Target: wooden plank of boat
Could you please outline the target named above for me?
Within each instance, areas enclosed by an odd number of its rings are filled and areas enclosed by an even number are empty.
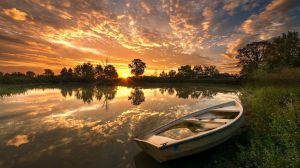
[[[191,155],[206,150],[219,144],[227,140],[234,134],[241,124],[241,119],[243,112],[243,108],[239,101],[232,101],[214,106],[195,112],[173,121],[154,130],[143,136],[134,139],[135,142],[148,154],[158,161],[162,162],[186,156]]]

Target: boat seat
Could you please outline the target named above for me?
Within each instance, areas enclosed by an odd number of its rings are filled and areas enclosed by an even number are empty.
[[[211,110],[211,112],[238,112],[241,110],[239,108],[235,107],[222,107],[224,108],[219,108]]]
[[[211,123],[226,123],[231,121],[233,119],[204,119],[198,118],[192,117],[194,118],[189,118],[184,120],[185,122],[198,123],[206,123],[204,122],[208,123],[206,122]]]
[[[231,119],[200,119],[201,122],[209,122],[220,123],[218,122],[223,123],[227,123],[233,120]]]
[[[176,140],[166,137],[157,135],[153,135],[151,136],[145,140],[150,142],[151,142],[151,143],[156,145],[157,146],[163,146],[161,145],[166,144],[176,141]]]

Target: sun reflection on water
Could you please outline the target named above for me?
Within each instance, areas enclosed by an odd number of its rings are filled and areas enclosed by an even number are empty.
[[[131,88],[118,86],[104,87],[96,86],[90,87],[31,88],[27,90],[25,94],[4,97],[0,102],[0,140],[1,158],[2,164],[8,167],[17,167],[24,163],[30,163],[34,165],[44,164],[51,165],[55,164],[51,160],[58,162],[66,161],[71,164],[80,167],[84,165],[86,161],[93,163],[95,165],[106,165],[106,167],[124,167],[126,165],[133,166],[132,159],[140,150],[130,140],[136,136],[144,133],[160,125],[192,112],[211,105],[226,101],[232,98],[237,98],[238,92],[232,89],[216,89],[196,87],[170,87],[150,88],[135,87]],[[12,152],[15,158],[20,158],[15,161],[10,160]],[[30,155],[25,155],[26,152],[30,152]],[[86,158],[87,160],[83,160],[79,158]],[[13,150],[18,147],[18,151]],[[118,166],[111,163],[117,163]],[[76,156],[72,155],[76,152]]]

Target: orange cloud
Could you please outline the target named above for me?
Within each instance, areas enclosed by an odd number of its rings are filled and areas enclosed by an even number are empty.
[[[19,135],[15,136],[12,140],[11,138],[7,143],[8,146],[14,146],[18,147],[24,144],[29,143],[28,136],[26,135]]]
[[[148,5],[144,2],[142,1],[140,4],[143,9],[144,9],[147,14],[148,14],[152,11],[151,10]]]
[[[211,24],[212,19],[214,15],[214,14],[213,10],[207,7],[206,7],[203,12],[202,15],[203,15],[205,19],[203,20],[206,20],[202,23],[203,29],[203,30],[207,31],[209,28]]]
[[[254,23],[252,19],[248,19],[245,21],[244,22],[241,27],[242,27],[243,31],[246,33],[250,34],[254,32]]]
[[[5,15],[10,17],[15,20],[21,21],[25,21],[26,19],[27,13],[26,13],[15,8],[10,8],[12,9],[3,9],[2,13]]]
[[[223,56],[225,59],[232,59],[233,57],[233,55],[229,53],[224,53]]]
[[[240,4],[241,1],[234,0],[230,0],[228,1],[224,4],[223,9],[230,12],[234,12],[232,11],[237,8]]]

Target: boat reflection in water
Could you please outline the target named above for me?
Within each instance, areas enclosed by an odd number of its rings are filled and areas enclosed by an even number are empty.
[[[95,86],[31,86],[5,87],[0,89],[0,167],[84,167],[89,164],[89,167],[133,167],[137,166],[133,157],[141,151],[131,139],[136,136],[149,131],[161,125],[197,110],[232,99],[237,97],[238,91],[234,88],[223,87],[189,86],[179,86],[137,87],[109,86],[105,87]]]

